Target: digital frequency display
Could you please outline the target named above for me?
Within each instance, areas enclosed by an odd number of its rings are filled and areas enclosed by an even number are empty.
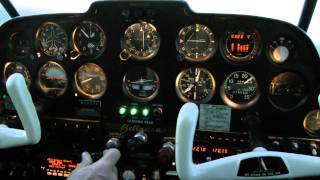
[[[240,58],[246,57],[247,56],[253,51],[255,44],[255,38],[253,34],[253,33],[241,31],[237,32],[233,32],[229,33],[227,38],[226,47],[229,53],[235,57]]]
[[[47,176],[53,176],[64,177],[68,177],[69,175],[72,171],[73,170],[79,166],[79,163],[69,159],[61,159],[57,158],[47,157],[45,162],[42,164],[40,168],[44,171]]]

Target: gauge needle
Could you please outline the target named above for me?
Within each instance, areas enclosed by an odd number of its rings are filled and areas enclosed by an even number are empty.
[[[81,80],[81,84],[87,83],[88,82],[92,80],[94,78],[89,78],[87,79],[86,79],[82,81]]]
[[[197,96],[196,91],[197,93],[196,87],[195,85],[195,90],[193,96],[194,96],[193,99],[196,100]]]
[[[187,40],[187,42],[192,42],[194,41],[190,39],[193,37],[194,33],[194,31]]]
[[[201,71],[197,68],[195,69],[196,71],[196,75],[195,82],[198,82],[199,80]],[[198,72],[198,73],[197,74],[197,72]]]
[[[142,41],[143,45],[142,49],[144,49],[145,44],[144,43],[145,39],[144,41],[144,31],[141,26],[142,36]]]
[[[80,27],[81,32],[85,35],[85,37],[89,38],[89,35],[81,28]]]
[[[194,86],[195,85],[191,84],[182,92],[185,93],[186,93],[190,91]]]
[[[198,39],[200,40],[188,40],[188,42],[208,42],[206,40],[202,40]]]
[[[253,77],[252,77],[248,79],[243,83],[246,84],[252,81]]]

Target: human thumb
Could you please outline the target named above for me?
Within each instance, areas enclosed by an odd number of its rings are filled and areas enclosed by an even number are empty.
[[[79,168],[88,166],[88,165],[92,164],[92,160],[91,155],[87,152],[83,152],[81,156],[82,161],[80,162],[79,167]]]

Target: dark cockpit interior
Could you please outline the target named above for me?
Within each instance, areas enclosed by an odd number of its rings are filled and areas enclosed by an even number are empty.
[[[95,160],[101,158],[103,149],[118,148],[123,156],[117,164],[119,179],[179,179],[176,167],[175,151],[177,120],[180,108],[187,102],[195,103],[200,110],[192,150],[194,163],[198,164],[250,152],[257,147],[262,147],[269,151],[284,152],[310,156],[315,158],[320,156],[320,114],[318,97],[320,92],[320,61],[316,48],[303,29],[283,21],[260,17],[243,15],[204,13],[194,13],[185,1],[102,1],[93,3],[86,13],[48,14],[13,18],[0,27],[0,79],[0,123],[12,128],[23,128],[15,107],[6,88],[7,81],[12,74],[18,73],[22,74],[32,98],[41,125],[41,139],[38,144],[16,147],[4,148],[0,150],[0,179],[61,179],[66,178],[81,160],[80,156],[83,151],[88,151]],[[263,169],[253,162],[239,168],[236,178],[261,178],[280,177],[292,173],[278,159],[267,159],[270,163],[269,168]]]

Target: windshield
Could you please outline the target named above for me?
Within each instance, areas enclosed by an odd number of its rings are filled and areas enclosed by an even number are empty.
[[[285,21],[295,25],[297,25],[300,17],[304,2],[304,0],[294,0],[294,4],[292,0],[272,0],[266,1],[258,0],[254,1],[250,0],[211,0],[186,0],[192,9],[197,12],[206,13],[214,13],[237,14],[242,14],[266,17]],[[87,11],[91,3],[96,0],[54,0],[56,1],[48,0],[30,0],[26,1],[18,0],[11,0],[11,1],[21,16],[25,16],[41,14],[58,13],[81,13]],[[308,33],[317,47],[319,53],[320,51],[320,39],[319,35],[320,27],[319,23],[317,23],[320,17],[320,7],[318,5],[315,11]],[[10,18],[3,8],[4,7],[0,6],[1,15],[0,20],[0,25],[2,24]]]

